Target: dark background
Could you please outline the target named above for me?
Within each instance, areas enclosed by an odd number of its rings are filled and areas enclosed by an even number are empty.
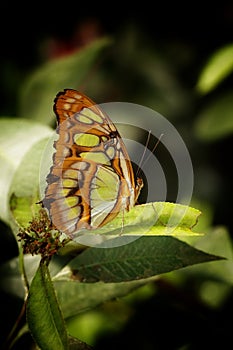
[[[105,34],[116,35],[132,24],[150,45],[164,46],[178,44],[186,45],[188,50],[192,49],[195,60],[191,70],[181,72],[186,83],[194,84],[195,74],[209,55],[216,49],[232,41],[233,31],[233,6],[232,2],[223,1],[215,3],[205,2],[186,2],[188,3],[162,1],[158,2],[146,2],[140,3],[120,2],[101,5],[97,3],[79,2],[68,2],[64,3],[52,2],[25,3],[19,2],[12,3],[5,1],[0,3],[1,22],[0,20],[1,31],[1,112],[7,114],[16,113],[15,101],[18,89],[25,75],[52,55],[46,46],[49,39],[61,41],[67,50],[71,46],[79,47],[96,35]]]

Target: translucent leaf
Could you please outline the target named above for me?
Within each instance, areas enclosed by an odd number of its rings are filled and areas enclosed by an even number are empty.
[[[201,73],[197,85],[197,89],[200,93],[205,94],[209,92],[215,88],[224,79],[230,74],[232,73],[233,69],[233,44],[224,47],[215,52],[206,64]]]
[[[107,38],[103,38],[94,42],[71,55],[63,57],[47,63],[34,72],[26,81],[22,87],[21,91],[20,106],[20,115],[26,116],[34,120],[38,120],[46,124],[51,124],[54,122],[53,113],[53,102],[57,93],[65,88],[78,88],[83,84],[93,65],[97,58],[102,54],[104,49],[110,44],[110,40]]]
[[[20,165],[15,173],[11,186],[10,191],[10,204],[11,212],[15,220],[20,227],[26,227],[42,206],[36,203],[40,200],[39,195],[40,172],[41,162],[41,157],[44,151],[44,149],[48,141],[47,137],[46,139],[41,140],[35,144],[31,148],[25,155],[22,160]]]
[[[24,156],[32,146],[35,143],[42,138],[47,136],[51,133],[51,129],[45,126],[39,124],[35,122],[22,119],[1,118],[0,123],[0,154],[1,168],[0,189],[1,195],[0,212],[0,216],[2,220],[9,221],[9,210],[8,206],[9,200],[8,196],[11,182],[15,174],[15,172],[21,161]]]
[[[80,230],[73,239],[73,242],[61,249],[61,254],[71,253],[75,249],[75,242],[78,242],[77,249],[80,250],[80,244],[90,246],[94,246],[97,244],[102,244],[102,247],[110,247],[125,244],[135,239],[130,237],[130,236],[159,235],[177,236],[180,237],[192,235],[200,235],[200,233],[194,232],[192,229],[196,224],[201,213],[199,210],[184,205],[166,202],[155,202],[135,206],[130,211],[123,214],[121,213],[112,221],[108,224],[100,228],[93,230]]]
[[[171,234],[175,235],[181,228],[183,233],[186,231],[191,234],[192,230],[192,227],[196,225],[198,219],[201,214],[201,212],[197,209],[176,203],[162,202],[155,202],[135,206],[128,212],[123,214],[125,216],[120,215],[110,224],[106,225],[104,229],[109,231],[117,226],[122,226],[120,234],[127,234],[129,231],[140,234]],[[136,232],[132,231],[132,226],[136,226],[135,228]],[[157,232],[155,228],[159,229]]]
[[[233,132],[233,92],[231,91],[222,96],[216,98],[203,108],[203,109],[199,114],[195,123],[195,132],[197,136],[201,139],[208,141],[214,141],[232,134]]]

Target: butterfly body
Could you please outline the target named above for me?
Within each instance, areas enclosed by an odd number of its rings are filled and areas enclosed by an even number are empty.
[[[48,209],[50,217],[54,225],[61,231],[71,236],[76,232],[82,229],[94,229],[102,226],[113,219],[121,211],[127,211],[134,206],[142,186],[142,179],[137,179],[136,186],[131,163],[125,146],[115,126],[104,112],[92,100],[75,90],[67,89],[58,94],[55,100],[54,109],[58,124],[57,132],[60,138],[53,143],[56,150],[53,156],[53,164],[47,177],[47,185],[44,198],[42,202],[44,207]]]

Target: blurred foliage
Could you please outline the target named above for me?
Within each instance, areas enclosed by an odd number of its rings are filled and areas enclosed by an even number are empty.
[[[12,184],[14,191],[21,191],[15,187],[18,181],[12,182],[12,175],[27,152],[38,140],[38,135],[44,133],[45,139],[52,132],[48,126],[53,124],[52,110],[53,98],[58,90],[67,87],[80,89],[97,102],[126,101],[141,104],[158,111],[171,121],[183,138],[190,152],[194,167],[195,183],[192,205],[202,211],[202,218],[197,226],[197,230],[205,233],[205,237],[190,237],[190,242],[199,249],[226,257],[226,261],[211,262],[163,275],[135,290],[133,286],[127,287],[124,298],[107,301],[92,310],[70,317],[67,324],[70,334],[94,345],[96,349],[110,348],[159,349],[220,349],[231,342],[233,304],[232,223],[232,206],[230,192],[232,177],[231,159],[233,123],[232,72],[233,63],[231,30],[224,39],[217,32],[224,27],[218,26],[211,41],[205,31],[208,26],[209,11],[205,13],[199,37],[194,35],[188,40],[185,34],[186,26],[181,26],[177,36],[171,34],[175,26],[173,21],[167,35],[161,34],[158,25],[156,34],[152,29],[155,25],[150,16],[150,27],[145,34],[136,21],[127,22],[111,36],[111,40],[103,38],[92,47],[89,61],[80,58],[79,67],[71,61],[83,46],[80,32],[85,26],[86,34],[92,28],[93,37],[100,36],[98,21],[81,22],[78,39],[74,41],[75,25],[65,35],[58,30],[56,37],[46,37],[47,33],[36,36],[35,45],[27,50],[28,56],[19,61],[16,55],[11,59],[4,53],[2,58],[1,87],[3,99],[1,115],[18,117],[18,125],[14,140],[0,140],[9,144],[9,154],[0,154],[7,166],[1,169],[1,196],[6,197]],[[22,303],[23,291],[17,264],[14,258],[18,253],[17,245],[8,223],[7,202],[1,203],[1,258],[2,263],[1,270],[1,343],[16,319]],[[69,86],[63,86],[67,81],[60,78],[59,67],[68,63]],[[54,80],[48,82],[46,72],[53,70]],[[25,141],[25,148],[17,149],[18,138]],[[34,77],[41,77],[40,86],[33,85]],[[25,344],[31,344],[30,335],[25,331]],[[35,274],[36,261],[29,265]],[[36,119],[35,125],[22,118]],[[92,54],[98,56],[98,60],[92,59]],[[35,176],[34,170],[29,168],[29,172]],[[162,21],[158,17],[158,24],[163,25]],[[197,20],[191,23],[196,28]],[[20,47],[15,43],[20,56]],[[22,48],[27,45],[21,40]],[[168,21],[174,16],[168,15]],[[32,111],[41,111],[37,115]],[[82,295],[85,301],[85,289]],[[34,148],[39,150],[39,144]]]
[[[227,77],[233,72],[233,45],[231,44],[218,50],[212,55],[206,64],[201,73],[199,79],[197,83],[197,89],[200,93],[205,94],[213,90]]]

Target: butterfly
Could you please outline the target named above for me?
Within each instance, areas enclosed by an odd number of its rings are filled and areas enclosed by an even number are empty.
[[[47,185],[42,205],[48,210],[51,221],[56,228],[71,237],[81,229],[95,229],[108,223],[122,211],[128,211],[135,205],[144,181],[140,178],[134,179],[133,168],[123,141],[116,127],[105,112],[89,98],[80,92],[72,89],[66,89],[58,93],[54,101],[54,111],[56,115],[58,125],[56,131],[58,135],[58,140],[54,142],[55,153],[53,155],[53,164],[46,179]]]

